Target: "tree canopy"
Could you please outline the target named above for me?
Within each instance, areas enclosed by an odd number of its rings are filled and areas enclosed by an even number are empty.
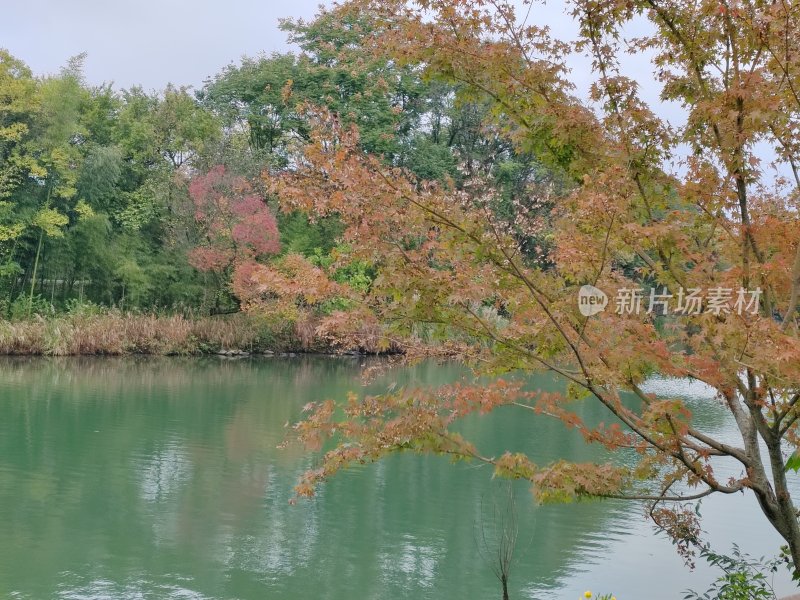
[[[512,376],[489,386],[399,391],[347,402],[340,412],[334,402],[320,404],[295,429],[312,446],[330,437],[333,445],[297,487],[302,496],[341,468],[405,450],[440,453],[494,464],[495,474],[529,480],[542,501],[585,497],[636,498],[650,501],[650,515],[688,551],[700,532],[690,502],[712,494],[753,493],[768,521],[785,541],[796,568],[800,563],[800,527],[787,484],[788,457],[796,449],[800,372],[797,311],[800,292],[800,179],[797,172],[798,74],[794,66],[800,44],[797,9],[792,3],[576,0],[569,5],[581,31],[576,41],[558,40],[503,0],[444,0],[394,1],[350,0],[336,10],[342,21],[369,14],[374,28],[363,44],[375,57],[421,72],[423,80],[452,85],[480,111],[480,130],[508,145],[515,157],[531,155],[550,173],[548,186],[528,175],[510,220],[497,208],[505,192],[491,172],[471,172],[456,186],[452,181],[424,182],[366,149],[356,127],[318,109],[301,164],[287,173],[268,175],[268,184],[283,204],[318,215],[337,215],[345,227],[339,261],[363,261],[378,267],[370,286],[351,301],[386,325],[387,336],[413,349],[423,324],[458,342],[458,353],[478,371]],[[595,443],[620,452],[602,464],[536,464],[521,454],[486,455],[458,432],[457,422],[469,414],[502,407],[521,412],[521,418],[557,417]],[[722,439],[696,426],[686,400],[648,394],[643,385],[652,374],[696,380],[708,385],[739,427],[739,440]],[[621,57],[627,52],[650,52],[662,100],[684,107],[685,125],[669,125],[662,106],[643,102],[640,87],[653,84],[647,73],[638,80],[622,75]],[[570,53],[585,52],[593,59],[592,104],[579,101],[568,79]],[[566,382],[563,394],[524,389],[512,374],[540,370],[555,372]],[[574,405],[592,401],[608,409],[607,423],[583,423]],[[527,254],[520,232],[546,238],[553,244],[545,257]],[[248,274],[252,297],[268,289],[269,265]],[[626,41],[624,27],[640,16],[650,21],[649,34]],[[717,467],[723,458],[738,464],[738,476],[720,478]],[[347,328],[347,321],[332,314],[326,327]],[[591,311],[579,301],[594,294],[599,308]]]

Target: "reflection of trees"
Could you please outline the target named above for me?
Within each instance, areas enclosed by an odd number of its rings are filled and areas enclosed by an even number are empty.
[[[185,482],[191,474],[191,467],[186,458],[181,452],[177,444],[167,444],[166,448],[162,451],[142,460],[140,465],[135,466],[134,469],[141,474],[141,487],[143,499],[149,502],[158,503],[170,495],[178,491],[181,484]]]
[[[66,590],[86,590],[103,582],[109,596],[123,596],[134,588],[161,589],[165,598],[187,588],[209,598],[315,597],[337,599],[442,597],[494,597],[497,585],[474,545],[473,524],[480,516],[480,498],[492,483],[488,470],[471,465],[452,466],[443,458],[406,455],[346,473],[326,486],[316,500],[289,507],[292,485],[313,460],[296,449],[276,451],[285,434],[284,424],[296,420],[305,402],[340,396],[360,386],[359,362],[351,359],[280,359],[246,360],[136,358],[118,359],[27,359],[0,359],[0,531],[6,550],[0,549],[0,590],[20,589],[34,597],[53,597],[57,578]],[[618,517],[614,503],[534,507],[521,487],[518,492],[521,554],[512,588],[528,584],[552,587],[584,556],[585,545],[610,528]],[[509,446],[528,452],[543,462],[561,456],[584,461],[598,455],[558,422],[501,409],[491,416],[462,423],[487,453]],[[427,364],[386,372],[369,387],[378,391],[390,383],[439,385],[464,375],[459,366]],[[533,387],[556,386],[551,380],[531,381]]]

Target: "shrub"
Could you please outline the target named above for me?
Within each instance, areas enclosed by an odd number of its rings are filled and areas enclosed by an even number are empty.
[[[731,556],[714,553],[708,545],[700,547],[700,556],[706,559],[708,563],[720,569],[723,573],[704,594],[700,594],[690,590],[684,595],[684,600],[775,600],[776,596],[772,586],[772,577],[782,563],[786,562],[785,558],[779,557],[768,560],[764,558],[754,559],[746,554],[741,552],[738,546],[734,544]]]

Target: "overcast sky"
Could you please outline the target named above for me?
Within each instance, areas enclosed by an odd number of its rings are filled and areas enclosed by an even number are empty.
[[[243,56],[287,50],[286,35],[277,28],[281,17],[312,18],[317,11],[321,0],[0,0],[0,45],[28,64],[36,74],[56,73],[70,57],[85,51],[88,55],[85,65],[85,73],[89,82],[96,84],[113,81],[119,88],[141,83],[146,89],[161,89],[168,83],[197,86],[230,62],[237,62]],[[550,25],[555,37],[570,39],[576,34],[576,26],[566,14],[563,0],[552,0],[546,4],[536,3],[529,17],[529,23]],[[589,61],[577,60],[572,76],[579,85],[589,78]],[[516,0],[521,16],[527,11],[520,0]],[[645,62],[641,66],[650,71]]]
[[[147,89],[162,89],[167,83],[200,86],[204,80],[232,61],[237,62],[242,56],[288,49],[285,34],[278,29],[278,19],[282,17],[312,18],[321,0],[0,0],[0,45],[28,64],[36,74],[55,73],[70,57],[85,51],[88,55],[85,65],[85,74],[90,83],[114,82],[117,88],[141,84]]]
[[[57,72],[71,56],[86,51],[85,74],[90,84],[113,82],[118,89],[138,84],[149,90],[161,90],[168,83],[200,87],[205,79],[217,73],[226,65],[242,57],[287,50],[286,35],[278,29],[278,20],[283,17],[311,19],[317,12],[321,0],[0,0],[0,45],[25,62],[39,75]],[[578,27],[566,13],[565,0],[549,0],[533,4],[528,23],[550,26],[555,38],[574,39]],[[621,56],[627,72],[643,83],[642,96],[649,101],[657,101],[660,88],[654,84],[647,55]],[[570,61],[571,75],[579,96],[586,97],[591,76],[591,62],[585,57],[574,56]],[[514,0],[521,18],[528,11],[522,0]],[[640,34],[644,29],[636,24],[631,28],[630,35]]]

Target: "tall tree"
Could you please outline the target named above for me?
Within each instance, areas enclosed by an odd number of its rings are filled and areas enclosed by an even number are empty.
[[[26,185],[16,194],[19,214],[27,214],[33,241],[33,251],[27,271],[29,279],[28,308],[30,313],[44,244],[47,239],[61,237],[69,219],[67,213],[74,207],[78,166],[82,160],[81,146],[85,138],[85,132],[80,117],[87,95],[83,80],[82,67],[85,54],[71,58],[58,75],[41,80],[38,89],[41,112],[31,125],[31,135],[25,151],[31,162]]]
[[[793,66],[800,47],[800,15],[792,3],[660,0],[574,0],[571,5],[581,33],[575,44],[552,39],[545,28],[529,24],[504,0],[350,1],[340,14],[369,14],[386,24],[370,42],[377,55],[424,68],[427,74],[458,81],[492,106],[486,118],[518,149],[563,172],[575,184],[555,199],[552,264],[523,260],[518,237],[489,209],[491,186],[453,188],[419,184],[364,153],[356,132],[322,111],[299,169],[273,180],[276,193],[289,205],[319,214],[337,213],[345,224],[352,256],[380,265],[380,274],[360,302],[378,313],[396,339],[420,323],[446,324],[480,342],[464,345],[461,353],[479,369],[495,373],[548,370],[563,378],[568,390],[562,394],[524,391],[519,382],[500,381],[488,387],[451,387],[437,391],[409,390],[349,401],[343,414],[331,402],[320,404],[296,430],[311,444],[334,434],[338,443],[297,487],[303,495],[343,467],[404,450],[441,453],[487,462],[501,475],[530,480],[540,500],[582,497],[638,498],[651,502],[650,515],[687,548],[700,532],[688,503],[712,494],[751,493],[774,530],[784,539],[796,570],[800,565],[800,526],[787,481],[787,452],[797,449],[800,411],[800,347],[797,312],[800,295],[800,179],[797,175],[798,72]],[[586,440],[625,453],[625,459],[601,464],[536,464],[521,454],[487,455],[455,431],[452,424],[470,413],[490,411],[508,405],[530,419],[556,416],[583,433]],[[685,399],[657,397],[644,391],[643,383],[654,373],[702,381],[712,388],[738,428],[739,439],[724,439],[698,426]],[[676,101],[686,108],[686,126],[672,128],[638,96],[639,83],[620,74],[621,55],[650,48],[666,101]],[[594,60],[593,98],[603,111],[599,114],[576,99],[567,78],[567,58],[573,50],[589,52]],[[586,424],[573,408],[576,401],[596,401],[608,410],[609,424]],[[638,14],[650,19],[652,33],[627,44],[621,29]],[[759,158],[766,146],[790,178],[777,177]],[[600,303],[590,311],[578,304],[581,286]],[[717,468],[723,460],[735,462],[740,471],[722,478]],[[487,319],[483,307],[502,309],[507,319]],[[522,227],[536,226],[535,218],[522,211],[516,219]],[[599,289],[612,298],[605,311]]]
[[[26,65],[13,57],[6,50],[0,50],[0,259],[3,263],[0,267],[0,278],[16,277],[22,269],[16,260],[15,251],[20,237],[26,229],[25,221],[16,209],[13,200],[9,199],[15,192],[37,168],[35,159],[27,153],[27,143],[29,139],[31,124],[39,110],[39,97],[37,91],[37,84]]]

